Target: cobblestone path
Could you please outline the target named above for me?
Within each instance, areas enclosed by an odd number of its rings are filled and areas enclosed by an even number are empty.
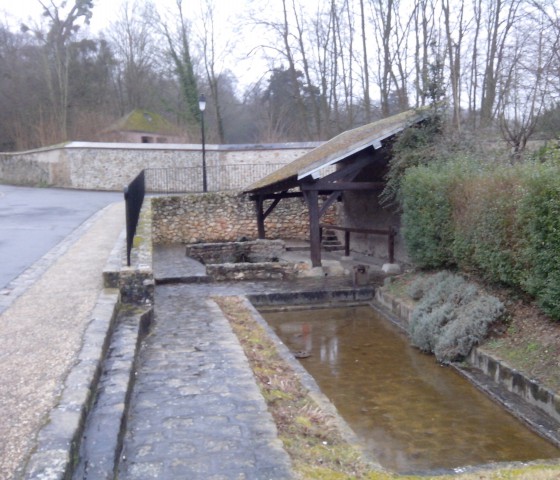
[[[156,291],[155,323],[141,350],[122,457],[119,468],[118,479],[202,479],[206,480],[239,479],[284,479],[293,478],[289,459],[276,435],[276,428],[259,391],[245,356],[227,320],[215,303],[208,299],[212,286],[194,288],[184,285],[180,286],[157,286]]]

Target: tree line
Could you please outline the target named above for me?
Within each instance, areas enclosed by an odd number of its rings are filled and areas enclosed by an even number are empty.
[[[444,103],[452,131],[503,137],[516,155],[522,153],[530,137],[557,137],[560,130],[560,20],[557,0],[246,0],[236,15],[224,16],[223,2],[208,0],[193,8],[193,2],[178,0],[167,10],[149,1],[125,0],[117,16],[102,31],[94,32],[87,26],[98,13],[93,0],[37,1],[38,18],[15,26],[13,22],[0,22],[0,150],[23,150],[71,140],[97,140],[108,126],[137,107],[161,114],[179,126],[186,142],[200,142],[198,96],[204,92],[209,106],[204,114],[210,143],[272,142],[326,140],[340,132],[410,108]]]

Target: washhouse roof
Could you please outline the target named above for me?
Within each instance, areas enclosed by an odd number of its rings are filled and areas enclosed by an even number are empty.
[[[147,110],[139,109],[135,109],[120,119],[107,130],[114,131],[141,132],[158,134],[173,134],[177,132],[178,128],[162,116],[156,113]]]
[[[246,189],[245,193],[255,193],[262,189],[270,190],[277,186],[279,191],[297,186],[298,181],[310,176],[319,179],[321,170],[371,146],[377,149],[382,148],[382,142],[400,132],[406,128],[427,118],[428,111],[424,110],[410,110],[393,116],[344,132],[303,155],[299,158],[252,184]]]

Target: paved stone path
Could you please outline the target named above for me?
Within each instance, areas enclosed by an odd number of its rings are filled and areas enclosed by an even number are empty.
[[[293,479],[289,458],[277,437],[275,426],[257,386],[245,356],[227,320],[215,303],[208,299],[213,286],[159,286],[156,290],[155,326],[142,349],[119,472],[119,479],[202,479],[207,480],[230,479]]]
[[[124,226],[124,203],[120,203],[109,206],[93,217],[39,262],[19,277],[5,293],[0,306],[0,385],[0,479],[12,479],[33,448],[37,433],[47,420],[49,413],[58,401],[65,378],[76,361],[77,355],[81,348],[84,332],[92,320],[91,315],[102,289],[102,270],[119,234]]]

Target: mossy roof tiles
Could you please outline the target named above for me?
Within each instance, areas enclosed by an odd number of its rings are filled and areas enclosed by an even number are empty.
[[[116,122],[110,129],[111,130],[118,131],[143,132],[157,134],[173,134],[177,133],[178,128],[166,119],[160,115],[143,109],[136,109],[131,112]]]
[[[426,118],[428,112],[420,110],[411,110],[344,132],[303,155],[297,159],[249,186],[245,191],[253,193],[260,190],[273,188],[276,183],[280,186],[283,190],[287,182],[293,181],[295,187],[298,180],[306,177],[315,171],[338,162],[370,146],[378,143],[398,133],[411,125],[419,122]]]

